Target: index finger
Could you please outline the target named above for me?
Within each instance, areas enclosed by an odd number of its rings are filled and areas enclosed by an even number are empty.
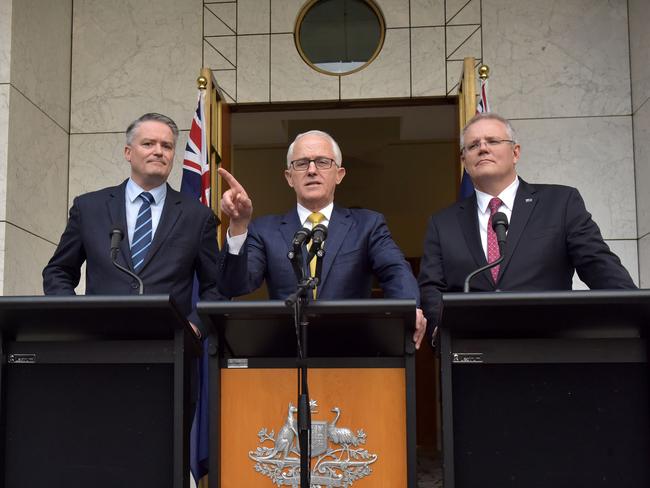
[[[218,168],[218,172],[222,177],[228,184],[230,188],[237,192],[245,192],[245,191],[241,184],[237,181],[233,175],[223,168]]]

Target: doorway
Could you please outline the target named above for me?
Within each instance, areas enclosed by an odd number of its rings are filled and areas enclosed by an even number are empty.
[[[460,174],[458,151],[458,106],[456,97],[434,99],[322,104],[262,105],[237,105],[231,107],[232,172],[244,187],[253,201],[254,217],[269,214],[283,214],[295,206],[295,195],[284,179],[287,147],[297,134],[313,129],[323,130],[333,136],[340,145],[347,174],[336,190],[335,202],[339,206],[368,208],[384,214],[393,237],[411,264],[417,277],[427,223],[431,214],[456,201]],[[434,354],[430,344],[425,343],[416,356],[417,431],[419,447],[435,453],[439,445],[439,416]],[[266,290],[262,289],[244,299],[267,299]]]

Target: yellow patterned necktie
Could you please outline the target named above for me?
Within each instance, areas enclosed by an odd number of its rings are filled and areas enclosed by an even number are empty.
[[[309,215],[308,220],[312,225],[312,229],[317,225],[323,221],[325,217],[322,213],[318,212],[314,212]],[[311,277],[315,277],[316,267],[316,263],[317,259],[315,255],[309,264]],[[316,299],[317,291],[316,287],[313,290],[313,298]],[[308,247],[311,248],[311,242]]]

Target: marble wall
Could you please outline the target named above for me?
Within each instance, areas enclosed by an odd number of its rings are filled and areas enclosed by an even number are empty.
[[[539,2],[535,0],[482,0],[483,61],[491,67],[490,98],[492,109],[511,119],[522,143],[522,155],[519,165],[519,174],[528,181],[564,184],[577,187],[609,245],[620,257],[634,279],[638,282],[637,209],[631,108],[627,2],[623,0],[580,0]]]
[[[67,201],[70,80],[71,29],[72,25],[72,0],[1,0],[0,5],[0,30],[2,38],[0,52],[0,185],[2,272],[2,291],[4,295],[40,294],[42,289],[40,273],[53,251],[65,221]]]
[[[463,56],[473,56],[491,66],[490,101],[494,110],[513,120],[523,146],[520,174],[528,180],[578,186],[607,240],[633,275],[643,285],[650,283],[650,198],[645,190],[650,179],[650,79],[648,13],[644,0],[517,0],[377,0],[387,25],[385,44],[376,60],[368,67],[348,76],[330,76],[311,70],[298,55],[293,39],[295,20],[305,0],[92,0],[0,0],[0,243],[3,293],[40,293],[40,269],[50,255],[65,224],[68,206],[75,195],[116,183],[128,175],[128,165],[122,157],[124,129],[129,122],[146,111],[158,111],[172,116],[183,131],[171,184],[180,182],[180,161],[196,98],[195,80],[202,65],[211,67],[230,101],[248,103],[431,97],[454,94]],[[34,194],[43,204],[34,212],[29,206]]]
[[[645,0],[629,0],[629,25],[631,77],[631,96],[634,144],[636,184],[636,196],[639,248],[639,269],[641,286],[650,288],[650,193],[648,189],[650,185],[650,35],[647,27],[650,20],[650,11]]]
[[[203,54],[204,64],[211,68],[229,100],[239,103],[318,101],[443,96],[455,92],[464,56],[482,57],[481,32],[481,0],[375,0],[386,23],[386,33],[383,47],[375,60],[365,68],[349,75],[337,76],[320,73],[308,66],[299,55],[293,35],[297,18],[306,0],[247,0],[223,1],[205,0],[204,5],[204,35]]]

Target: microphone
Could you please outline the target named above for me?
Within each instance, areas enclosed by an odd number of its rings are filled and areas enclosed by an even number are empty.
[[[139,276],[128,269],[122,266],[116,261],[117,255],[119,251],[119,246],[124,236],[122,229],[118,227],[114,227],[110,232],[111,244],[111,252],[110,252],[112,264],[118,269],[133,278],[138,282],[139,286],[139,295],[143,295],[144,291],[144,286],[143,282]]]
[[[477,275],[498,265],[503,261],[505,256],[504,254],[506,238],[506,232],[508,228],[508,220],[506,215],[502,212],[497,212],[492,217],[492,227],[496,235],[499,248],[500,257],[494,261],[468,274],[464,283],[464,293],[469,292],[470,281]]]
[[[123,233],[121,229],[116,227],[112,229],[110,234],[111,242],[111,257],[112,261],[116,261],[115,260],[119,251],[119,245],[123,237]]]
[[[507,216],[502,212],[496,212],[492,217],[492,227],[496,234],[499,250],[500,256],[504,255],[504,248],[506,240],[506,233],[508,229],[509,225]]]
[[[304,227],[296,232],[292,241],[293,250],[297,251],[301,247],[304,242],[308,241],[312,234],[311,230]]]
[[[321,224],[317,224],[312,230],[312,246],[317,247],[315,248],[320,248],[327,237],[328,229],[325,225]]]

